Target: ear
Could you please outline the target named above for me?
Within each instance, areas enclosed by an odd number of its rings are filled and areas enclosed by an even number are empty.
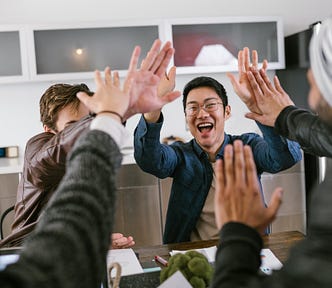
[[[225,120],[229,119],[231,116],[231,106],[227,105],[225,108],[225,113],[224,111],[225,116]]]
[[[47,126],[48,125],[43,125],[44,132],[47,132],[55,134],[57,133],[52,129]]]

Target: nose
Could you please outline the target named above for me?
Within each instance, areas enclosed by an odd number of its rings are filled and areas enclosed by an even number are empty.
[[[198,110],[197,118],[200,118],[211,115],[206,111],[205,110],[203,107],[199,107],[199,112]]]

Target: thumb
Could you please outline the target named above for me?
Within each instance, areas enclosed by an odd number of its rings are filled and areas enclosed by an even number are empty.
[[[227,74],[226,72],[227,77],[229,78],[232,85],[235,91],[236,89],[237,91],[238,85],[238,83],[236,78],[233,74],[228,72]]]
[[[279,209],[282,202],[283,189],[280,187],[279,187],[275,189],[273,193],[269,204],[267,209],[268,211],[269,217],[271,220],[275,219],[277,213]]]
[[[89,100],[92,98],[86,93],[81,91],[76,94],[76,95],[79,100],[87,107],[89,107]]]
[[[262,115],[256,113],[250,112],[249,112],[245,114],[245,117],[249,119],[257,121],[261,123],[263,117],[262,116]]]

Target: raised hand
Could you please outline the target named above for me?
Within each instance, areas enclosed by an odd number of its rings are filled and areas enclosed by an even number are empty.
[[[125,114],[128,109],[130,101],[130,95],[129,93],[132,86],[133,81],[128,80],[122,89],[120,88],[120,84],[118,72],[112,72],[110,68],[106,67],[104,71],[104,81],[99,71],[95,71],[95,77],[96,91],[93,96],[89,96],[83,92],[79,92],[77,95],[81,102],[93,112],[98,114],[99,112],[107,110],[108,111],[113,111],[117,113],[121,116]],[[123,121],[125,119],[120,119]]]
[[[174,65],[167,74],[166,72],[161,78],[158,87],[157,92],[159,97],[165,97],[163,96],[168,95],[172,94],[175,87],[176,68]],[[144,113],[144,117],[146,121],[151,122],[157,122],[160,116],[162,106],[161,108],[155,111]]]
[[[165,74],[171,58],[174,54],[174,50],[171,46],[171,42],[166,42],[161,49],[161,42],[158,38],[153,44],[147,55],[140,65],[140,69],[137,69],[139,55],[139,51],[134,51],[128,70],[128,75],[126,80],[132,81],[130,96],[131,99],[128,110],[124,118],[126,119],[137,113],[142,113],[159,110],[166,104],[176,99],[181,95],[180,91],[173,91],[171,90],[167,93],[157,93],[162,91],[158,88]]]
[[[286,107],[294,104],[287,93],[283,89],[281,86],[277,76],[274,77],[274,87],[268,77],[265,70],[262,69],[258,71],[257,69],[252,69],[247,73],[248,79],[250,84],[256,100],[256,103],[259,108],[260,113],[247,113],[246,116],[247,118],[255,120],[265,125],[273,127],[278,116],[282,110]]]
[[[219,229],[228,222],[239,222],[247,225],[255,229],[260,233],[263,233],[265,229],[274,219],[281,203],[282,189],[278,187],[273,193],[269,206],[265,207],[260,191],[259,181],[258,183],[256,168],[251,149],[248,145],[243,147],[242,141],[238,140],[232,145],[225,146],[224,160],[217,160],[215,169],[216,177],[215,210],[216,224]]]
[[[238,54],[238,78],[234,75],[230,73],[227,73],[232,85],[235,92],[246,105],[251,112],[256,113],[261,113],[258,106],[248,79],[247,77],[247,73],[251,67],[258,69],[258,55],[256,50],[252,50],[252,65],[250,62],[250,53],[248,47],[244,47],[242,51],[241,49]],[[264,59],[262,66],[262,70],[266,70],[268,62]]]
[[[136,46],[132,54],[128,70],[128,74],[126,78],[122,90],[120,87],[119,75],[115,71],[112,76],[110,68],[105,68],[105,79],[103,80],[99,71],[95,71],[95,81],[97,88],[95,94],[91,97],[82,92],[78,93],[77,97],[92,111],[96,113],[106,110],[116,112],[120,116],[122,123],[130,117],[138,113],[144,113],[160,109],[166,104],[176,99],[181,95],[180,91],[172,91],[171,87],[174,89],[175,68],[171,70],[168,76],[170,80],[168,86],[164,83],[158,94],[158,88],[161,81],[165,75],[167,67],[174,52],[169,41],[161,49],[161,40],[156,40],[153,44],[145,59],[142,61],[140,69],[137,69],[137,66],[140,53],[140,47]]]

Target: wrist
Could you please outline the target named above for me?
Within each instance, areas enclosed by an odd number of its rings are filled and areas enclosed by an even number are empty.
[[[97,116],[100,115],[105,115],[107,114],[115,120],[124,125],[125,125],[126,122],[121,114],[118,113],[118,112],[110,110],[103,110],[101,111],[96,114]]]

